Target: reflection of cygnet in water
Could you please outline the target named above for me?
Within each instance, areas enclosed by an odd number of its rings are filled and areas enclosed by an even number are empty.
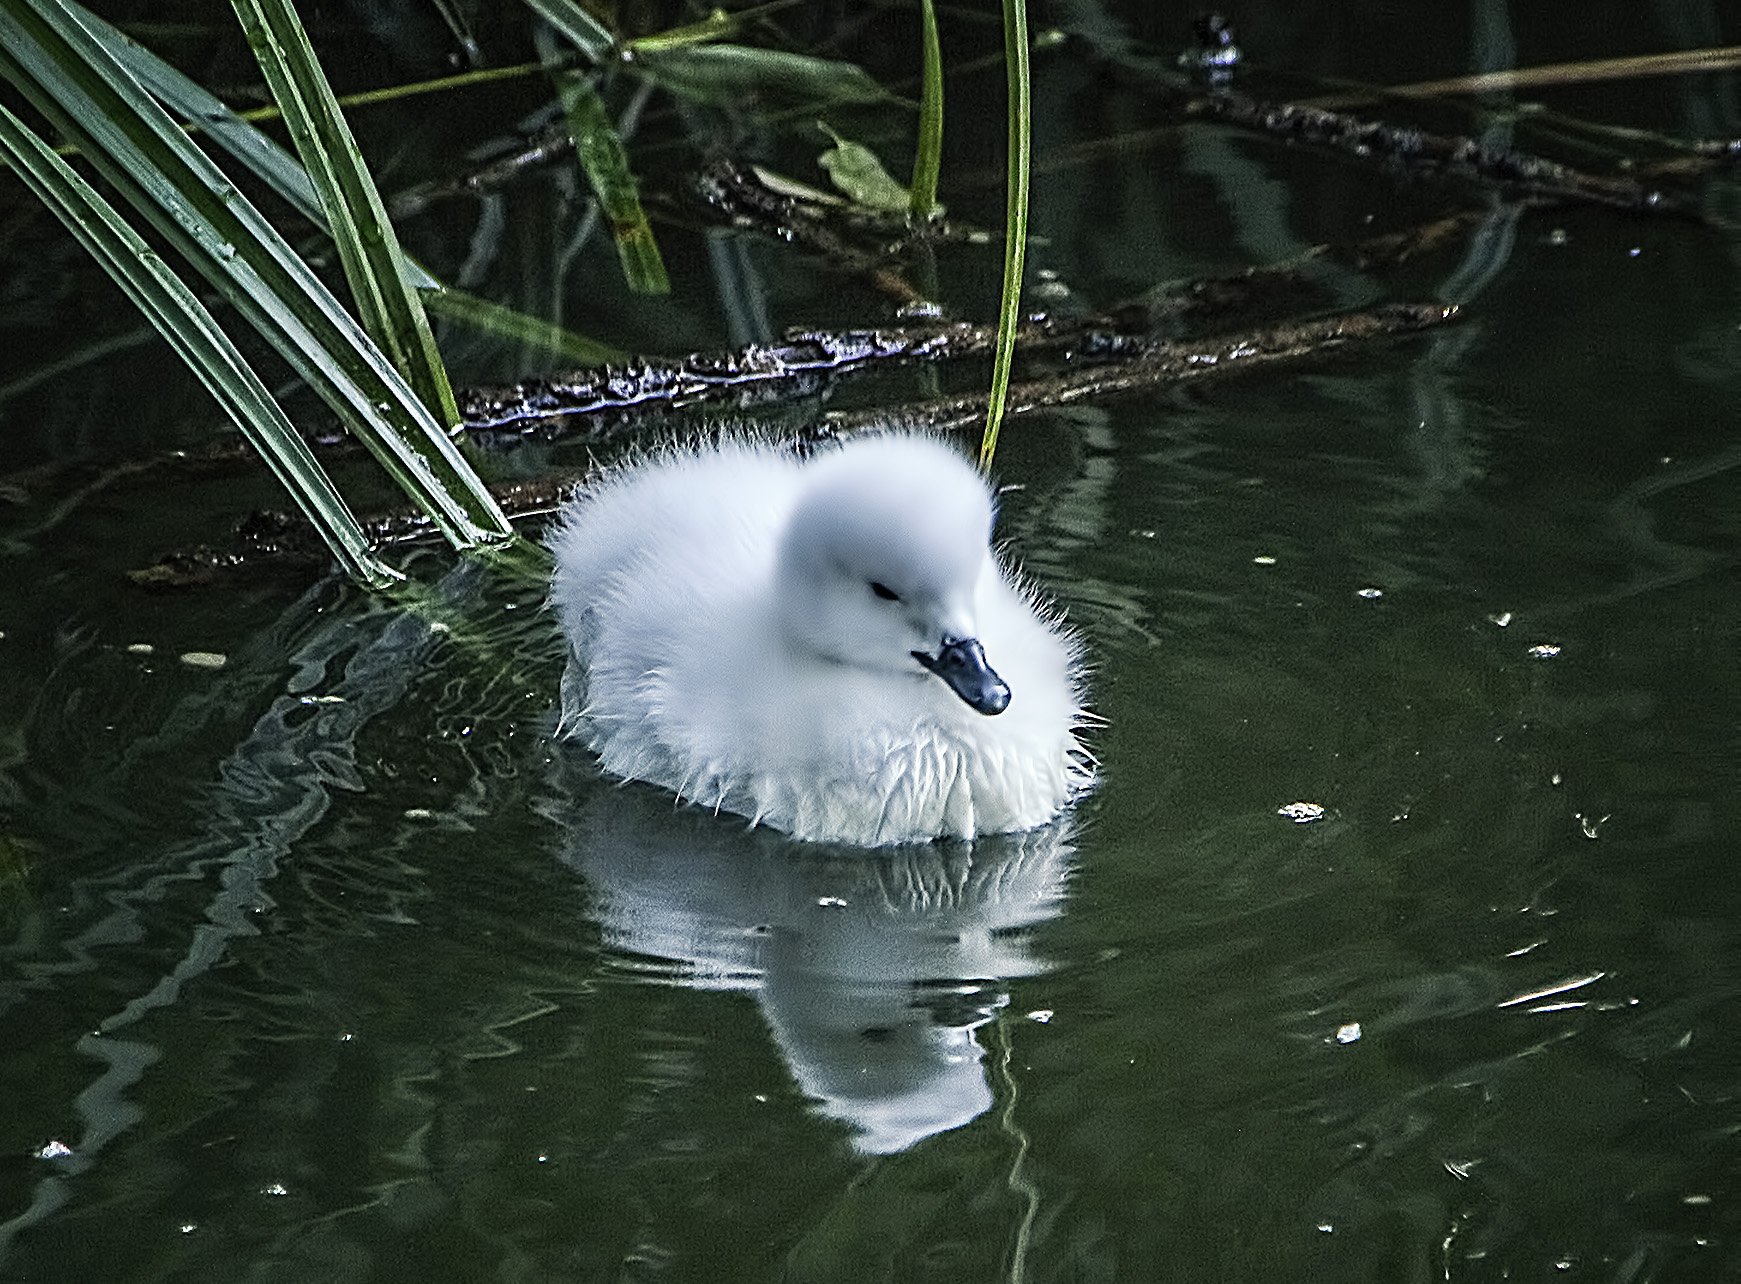
[[[1002,981],[1044,970],[1019,931],[1058,914],[1073,851],[1065,824],[966,844],[934,844],[875,852],[798,845],[764,830],[744,831],[697,809],[681,808],[643,788],[598,794],[573,823],[567,859],[592,884],[606,945],[629,954],[682,965],[671,979],[705,988],[743,989],[754,993],[796,1081],[824,1115],[852,1125],[860,1151],[889,1154],[976,1118],[993,1104],[976,1030],[1009,1000]]]

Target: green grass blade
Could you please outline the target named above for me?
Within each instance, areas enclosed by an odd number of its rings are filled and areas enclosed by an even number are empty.
[[[167,109],[204,134],[324,232],[328,230],[327,218],[314,187],[297,157],[254,123],[156,55],[71,0],[61,0],[89,31]],[[453,289],[408,255],[404,261],[426,311],[473,330],[537,344],[578,364],[595,364],[626,359],[619,350],[535,316]],[[528,64],[534,71],[543,64]]]
[[[459,417],[450,382],[383,203],[290,0],[233,0],[233,5],[288,126],[305,169],[317,189],[364,327],[444,427],[457,425]]]
[[[857,64],[783,51],[733,44],[704,44],[681,46],[639,56],[631,64],[653,82],[673,92],[705,104],[765,111],[799,108],[810,111],[832,104],[864,104],[889,102],[894,96]]]
[[[922,22],[922,82],[919,125],[911,188],[910,212],[913,219],[924,222],[939,214],[938,196],[944,119],[942,64],[939,33],[933,0],[921,0]]]
[[[1002,0],[1005,25],[1005,51],[1008,82],[1008,134],[1006,240],[999,327],[986,424],[982,438],[979,463],[982,470],[989,470],[994,456],[1008,393],[1016,331],[1019,323],[1027,231],[1030,154],[1031,98],[1026,0]]]
[[[319,197],[303,166],[289,150],[197,83],[97,15],[72,0],[60,1],[119,64],[126,68],[141,86],[187,123],[205,132],[218,146],[261,179],[298,212],[324,230],[328,224]]]
[[[603,102],[585,74],[575,71],[557,72],[554,78],[581,164],[613,234],[624,275],[631,290],[643,294],[669,294],[669,278],[652,231],[640,201],[637,184],[629,166],[627,152]]]
[[[524,0],[527,6],[570,42],[594,65],[604,65],[615,57],[615,36],[574,0]]]
[[[422,301],[429,312],[479,331],[535,345],[582,366],[588,366],[627,361],[627,354],[556,324],[496,302],[450,287],[426,292]]]
[[[329,230],[326,215],[313,185],[297,157],[258,126],[160,58],[72,0],[63,0],[95,38],[167,109],[201,131],[324,232]],[[551,322],[450,287],[408,255],[404,261],[426,311],[473,330],[538,345],[577,364],[590,365],[626,359],[619,350]],[[526,64],[535,71],[543,64]]]
[[[283,239],[85,28],[52,0],[0,0],[0,69],[133,206],[200,271],[326,401],[453,544],[460,548],[511,538],[511,527],[480,480],[398,373]]]
[[[710,42],[736,33],[745,15],[716,8],[702,20],[643,37],[631,39],[624,43],[624,52],[631,57],[694,44]]]
[[[374,555],[358,522],[283,411],[195,296],[108,203],[12,114],[0,105],[0,146],[26,184],[60,219],[115,280],[214,395],[314,525],[348,574],[364,587],[381,588],[402,578]]]

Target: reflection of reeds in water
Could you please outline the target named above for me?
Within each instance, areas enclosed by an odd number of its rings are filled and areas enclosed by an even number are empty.
[[[25,895],[30,863],[29,855],[22,839],[0,832],[0,924],[8,924],[12,915],[11,907]]]
[[[606,946],[617,952],[617,966],[687,987],[741,989],[754,994],[791,1074],[822,1115],[850,1124],[863,1153],[890,1153],[976,1118],[993,1104],[977,1032],[1008,1003],[1007,980],[1043,971],[1023,931],[1059,913],[1073,851],[1069,824],[966,844],[936,843],[873,853],[804,845],[695,808],[679,808],[651,789],[629,786],[596,795],[571,829],[566,857],[593,889]]]
[[[162,941],[165,903],[183,906],[184,943],[155,979],[109,1009],[76,1044],[78,1054],[101,1069],[74,1095],[82,1129],[33,1188],[28,1206],[0,1225],[0,1261],[18,1236],[66,1206],[105,1154],[147,1117],[136,1086],[168,1051],[158,1035],[137,1033],[234,959],[239,943],[258,936],[284,861],[328,817],[334,792],[359,788],[358,737],[371,722],[400,703],[413,681],[424,674],[428,654],[449,636],[416,614],[382,608],[369,618],[330,609],[330,589],[319,585],[285,615],[298,640],[284,658],[292,677],[226,758],[202,800],[200,836],[102,878],[95,889],[111,907],[64,941],[46,961],[29,966],[25,988],[54,987],[78,995],[69,978],[101,968],[117,946]],[[259,674],[233,664],[227,672],[229,695],[208,693],[171,713],[158,735],[135,742],[109,770],[135,791],[187,752],[213,708],[258,698]],[[243,1031],[235,1027],[227,1037],[206,1038],[196,1053],[207,1070],[201,1081],[221,1085],[233,1075]],[[463,593],[477,571],[464,565],[451,575],[449,586]],[[378,918],[414,922],[404,906],[390,905]],[[200,1026],[204,1012],[197,1003],[185,1020]],[[188,891],[209,888],[196,907]]]

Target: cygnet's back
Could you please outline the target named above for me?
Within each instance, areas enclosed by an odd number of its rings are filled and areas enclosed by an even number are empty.
[[[995,562],[989,548],[992,501],[983,481],[956,453],[931,438],[892,434],[852,442],[803,462],[765,443],[738,441],[656,455],[622,469],[566,509],[551,545],[558,561],[552,596],[575,651],[564,690],[564,725],[587,740],[610,773],[662,785],[690,799],[808,839],[870,846],[1029,828],[1050,819],[1088,779],[1087,757],[1075,734],[1082,717],[1076,645]]]

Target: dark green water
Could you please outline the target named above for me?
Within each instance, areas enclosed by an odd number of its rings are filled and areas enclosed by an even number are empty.
[[[1732,229],[1587,211],[1494,209],[1481,230],[1386,281],[1325,269],[1327,298],[1460,301],[1462,325],[1298,370],[1016,424],[1001,455],[1005,535],[1091,641],[1103,782],[1055,831],[898,856],[808,850],[608,784],[549,735],[562,646],[535,590],[432,554],[410,564],[429,594],[413,607],[369,600],[335,580],[150,598],[117,574],[251,501],[232,481],[172,478],[81,493],[81,472],[0,504],[0,1260],[3,1279],[516,1280],[1704,1280],[1741,1276],[1741,684],[1740,505],[1741,287]],[[1097,305],[1174,276],[1237,268],[1456,203],[1344,164],[1208,130],[1041,176],[1038,262]],[[212,416],[150,344],[19,389],[47,364],[133,324],[89,282],[13,294],[0,423],[24,464],[69,458],[92,470],[193,436]],[[1509,36],[1519,63],[1735,42],[1712,8],[1614,9],[1565,34],[1488,4],[1414,32],[1310,22],[1308,10],[1253,14],[1270,65],[1399,81],[1489,68]],[[1565,90],[1550,103],[1583,116],[1685,133],[1740,133],[1727,76]],[[1067,60],[1041,68],[1051,147],[1144,126],[1143,95]],[[776,326],[876,308],[819,269],[749,245]],[[703,244],[671,233],[681,346],[729,340]],[[551,231],[504,232],[494,274],[535,269]],[[567,199],[553,180],[502,198],[507,228]],[[8,261],[50,260],[53,227],[17,216]],[[963,84],[960,109],[997,131],[994,76]],[[1697,189],[1719,223],[1741,207],[1730,178]],[[501,374],[521,357],[479,348],[462,378]],[[608,259],[564,279],[576,300],[615,270]],[[990,223],[998,194],[971,188],[954,202]],[[181,663],[190,650],[227,655],[218,671]]]

